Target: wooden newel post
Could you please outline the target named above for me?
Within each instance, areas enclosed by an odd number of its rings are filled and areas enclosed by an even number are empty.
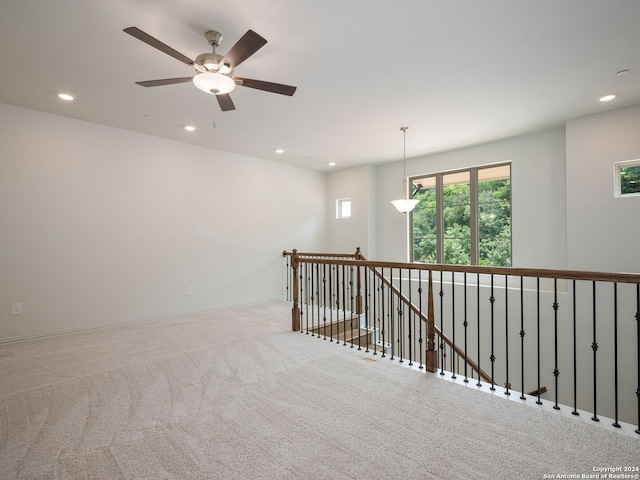
[[[291,258],[292,277],[293,275],[292,283],[293,297],[292,320],[292,331],[300,331],[300,315],[299,300],[298,293],[299,295],[298,280],[298,266],[299,266],[297,254],[297,250],[293,248]]]
[[[357,291],[355,307],[357,314],[362,314],[363,312],[362,300],[361,287],[361,273],[359,265],[357,268],[357,275],[356,279],[357,285]],[[361,260],[362,258],[360,248],[358,246],[355,255],[355,260]]]
[[[435,334],[434,315],[433,292],[432,271],[429,269],[428,282],[428,308],[427,331],[426,367],[427,371],[432,372],[437,372],[437,357],[435,347]]]

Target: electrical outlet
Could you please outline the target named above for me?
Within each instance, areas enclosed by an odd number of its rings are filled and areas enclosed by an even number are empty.
[[[22,304],[20,303],[12,303],[11,307],[11,311],[12,315],[20,315],[22,312]]]
[[[188,296],[193,294],[193,290],[191,286],[188,286],[186,289],[186,295]]]

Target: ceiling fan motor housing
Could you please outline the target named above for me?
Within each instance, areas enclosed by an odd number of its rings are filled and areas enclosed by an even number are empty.
[[[221,33],[218,32],[213,30],[210,30],[205,33],[205,37],[211,46],[215,48],[219,46],[221,42],[223,37]]]
[[[215,53],[204,53],[197,56],[195,60],[195,63],[203,67],[208,71],[220,71],[220,73],[229,74],[232,70],[228,64],[220,64],[224,57],[222,55]]]

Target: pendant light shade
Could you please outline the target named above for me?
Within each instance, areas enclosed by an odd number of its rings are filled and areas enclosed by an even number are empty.
[[[395,208],[401,213],[410,213],[419,202],[417,199],[407,198],[408,186],[407,187],[406,164],[406,132],[409,127],[401,127],[400,129],[403,133],[403,198],[401,199],[391,201]]]
[[[391,202],[399,212],[404,213],[411,212],[414,208],[419,202],[419,200],[413,199],[399,199],[391,201]]]

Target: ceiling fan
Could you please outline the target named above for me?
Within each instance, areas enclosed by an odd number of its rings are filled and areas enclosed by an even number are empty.
[[[266,44],[267,40],[249,29],[231,48],[226,55],[220,55],[215,51],[222,39],[222,34],[212,30],[206,32],[205,37],[213,49],[213,53],[203,53],[197,56],[194,61],[160,41],[136,27],[127,27],[123,31],[195,69],[196,74],[192,77],[184,77],[134,82],[144,87],[151,87],[182,83],[192,81],[198,89],[215,96],[222,111],[234,110],[235,106],[229,94],[237,85],[289,96],[294,94],[297,87],[265,81],[232,76],[235,68]]]

